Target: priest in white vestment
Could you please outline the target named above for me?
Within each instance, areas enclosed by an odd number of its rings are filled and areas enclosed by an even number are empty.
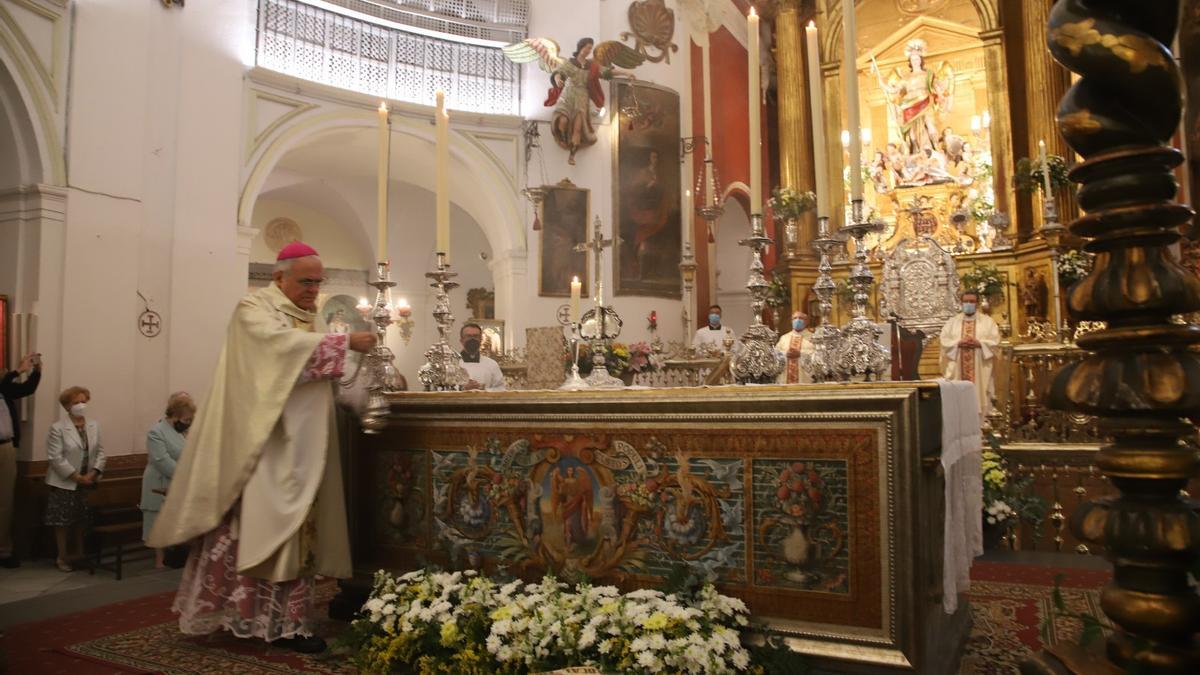
[[[725,343],[727,338],[732,340],[732,349],[734,353],[740,353],[742,346],[734,330],[722,325],[722,311],[719,305],[713,304],[709,309],[708,324],[697,330],[693,338],[692,346],[695,351],[702,355],[710,354],[723,355],[726,351]]]
[[[324,640],[313,636],[314,576],[345,578],[352,574],[334,411],[334,382],[343,375],[348,351],[367,352],[376,344],[373,332],[327,333],[315,309],[324,269],[315,249],[295,241],[279,252],[273,283],[244,297],[234,311],[207,400],[197,413],[168,494],[146,544],[158,548],[191,542],[192,548],[172,609],[179,614],[181,632],[199,635],[225,629],[242,638],[261,638],[290,649],[309,653],[325,650]]]
[[[798,310],[792,314],[792,330],[780,336],[775,349],[786,357],[786,366],[777,377],[777,383],[784,384],[811,383],[812,379],[801,363],[803,356],[813,352],[814,346],[812,342],[813,332],[807,325],[807,316],[802,310]]]
[[[496,361],[481,353],[483,334],[482,328],[479,324],[468,322],[463,325],[460,330],[460,339],[463,349],[460,353],[463,367],[469,376],[469,380],[465,388],[471,390],[501,391],[506,389],[506,383],[501,369]]]
[[[996,322],[988,316],[977,312],[978,294],[972,291],[962,293],[962,312],[951,318],[944,324],[940,336],[940,360],[943,376],[948,380],[972,381],[975,385],[981,417],[985,417],[991,410],[994,391],[993,368],[1000,339],[1000,333]]]

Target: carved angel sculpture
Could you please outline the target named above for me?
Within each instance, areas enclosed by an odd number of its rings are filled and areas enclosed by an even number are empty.
[[[889,108],[902,135],[903,143],[902,151],[909,156],[925,156],[927,151],[937,151],[938,127],[935,116],[948,114],[953,104],[954,82],[953,68],[946,62],[940,63],[934,71],[927,70],[925,60],[927,46],[924,40],[912,39],[906,46],[906,54],[909,60],[907,68],[895,68],[886,79],[872,63],[872,68],[889,101]]]
[[[599,108],[604,107],[605,97],[599,81],[617,75],[634,77],[632,72],[619,70],[615,67],[632,68],[640,66],[646,58],[621,42],[607,41],[596,44],[592,38],[584,38],[578,41],[576,51],[568,58],[561,57],[559,45],[550,38],[529,38],[502,48],[504,53],[513,62],[526,64],[537,60],[543,71],[550,73],[551,87],[544,105],[554,107],[551,129],[556,142],[570,153],[569,164],[574,165],[577,150],[595,143],[596,137],[591,117],[589,102]]]

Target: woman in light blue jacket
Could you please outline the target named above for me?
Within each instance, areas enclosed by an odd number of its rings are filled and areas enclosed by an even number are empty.
[[[140,507],[143,512],[143,540],[148,537],[162,504],[184,446],[186,433],[192,422],[196,411],[196,404],[187,392],[176,392],[169,397],[165,415],[147,434],[148,461],[143,476],[142,491]],[[155,568],[164,568],[164,549],[155,549]]]

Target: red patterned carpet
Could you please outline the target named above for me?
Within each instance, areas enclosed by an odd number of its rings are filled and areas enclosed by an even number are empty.
[[[8,673],[84,675],[144,673],[191,675],[225,674],[244,675],[292,673],[351,673],[340,664],[269,647],[261,641],[237,640],[226,635],[192,638],[180,635],[169,609],[172,593],[162,593],[46,621],[16,626],[6,631],[0,646],[7,654]],[[1055,575],[1063,572],[1062,592],[1069,611],[1100,614],[1097,589],[1111,577],[1108,572],[1069,570],[1001,563],[977,562],[972,569],[972,602],[974,625],[960,672],[972,675],[1013,674],[1022,659],[1042,648],[1041,623],[1052,607],[1051,593]],[[1080,628],[1076,620],[1059,618],[1052,624],[1051,643],[1075,640]]]

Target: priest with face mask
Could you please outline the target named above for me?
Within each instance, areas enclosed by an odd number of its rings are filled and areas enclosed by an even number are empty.
[[[775,349],[786,357],[786,366],[777,377],[777,384],[812,383],[811,377],[803,367],[802,359],[805,354],[812,354],[814,347],[812,342],[813,332],[807,325],[807,315],[801,310],[796,310],[792,316],[792,330],[781,335]]]
[[[507,389],[503,374],[497,362],[481,352],[483,336],[483,331],[479,324],[467,322],[460,328],[460,339],[463,349],[460,354],[462,361],[462,366],[467,372],[470,379],[464,388],[471,390],[501,391]]]
[[[181,632],[200,635],[223,629],[243,638],[260,638],[282,647],[308,653],[323,651],[326,643],[313,635],[316,575],[341,579],[352,575],[334,412],[334,383],[344,375],[349,351],[367,353],[376,344],[373,332],[330,333],[316,309],[325,270],[314,248],[295,241],[280,250],[271,284],[244,297],[234,311],[207,400],[195,418],[160,512],[146,541],[157,549],[190,542],[192,548],[172,609],[179,614]]]
[[[993,371],[997,349],[1000,341],[1000,334],[997,324],[988,315],[977,313],[978,293],[969,290],[961,295],[962,311],[944,324],[940,336],[940,360],[943,376],[948,380],[973,381],[977,392],[980,414],[984,418],[991,410],[994,390]]]

